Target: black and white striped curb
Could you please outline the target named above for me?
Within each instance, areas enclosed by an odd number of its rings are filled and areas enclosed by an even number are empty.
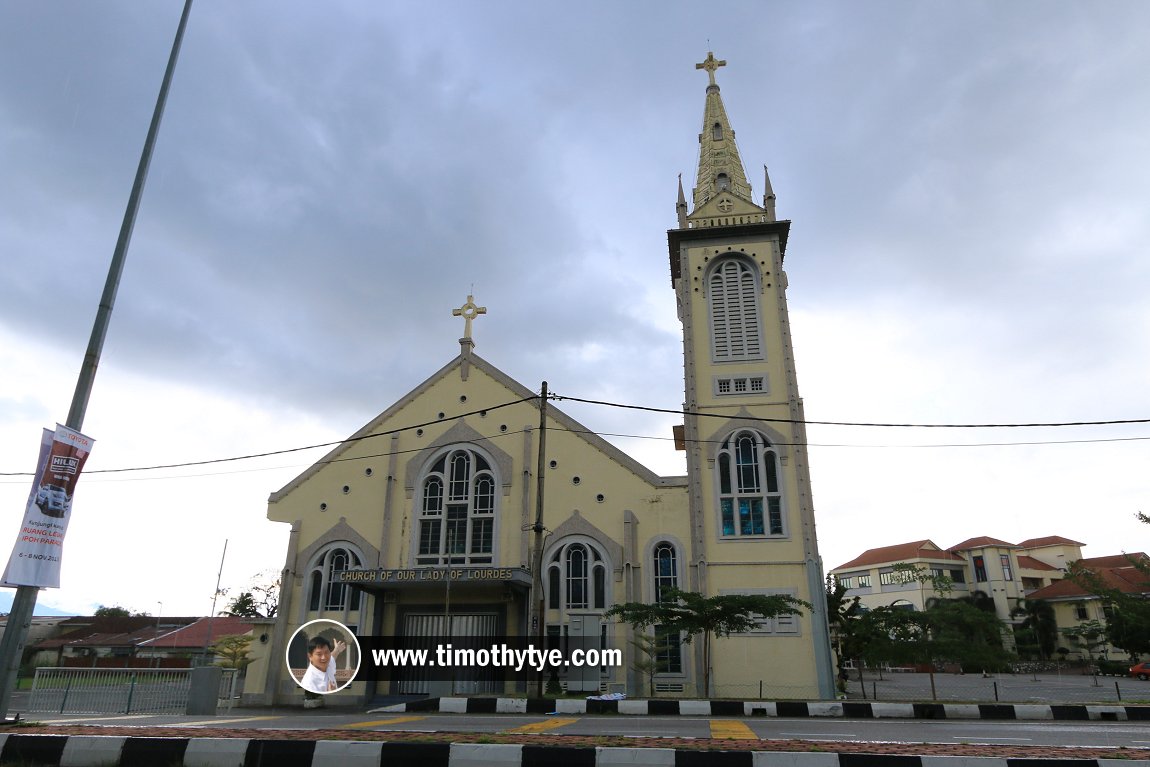
[[[692,751],[663,748],[576,747],[509,744],[461,744],[199,738],[173,738],[0,734],[0,762],[68,767],[166,767],[171,764],[186,767],[387,767],[417,764],[421,767],[706,767],[1021,767],[1055,763],[1060,767],[1126,767],[1132,762],[1118,759],[1023,759],[988,757],[845,754],[817,752]]]
[[[787,701],[627,700],[489,698],[443,697],[427,699],[375,709],[372,713],[428,712],[471,714],[505,713],[510,714],[586,714],[724,716],[753,717],[758,716],[792,718],[815,717],[864,718],[1029,720],[1102,721],[1150,721],[1150,706],[1088,705],[897,703],[854,701],[817,702]]]

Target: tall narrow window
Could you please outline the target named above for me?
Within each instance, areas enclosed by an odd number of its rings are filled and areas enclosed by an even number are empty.
[[[768,441],[759,432],[743,430],[734,434],[722,443],[716,463],[718,478],[722,536],[727,537],[764,536],[785,536],[782,500],[777,467],[777,455]]]
[[[497,481],[493,469],[487,460],[476,451],[461,447],[451,449],[433,458],[422,484],[416,565],[487,564],[494,560],[494,525]]]
[[[715,122],[712,127],[712,140],[718,141],[723,139],[723,129],[721,123]]]
[[[681,674],[683,670],[682,663],[682,643],[681,632],[659,625],[654,627],[656,673]]]
[[[974,570],[975,580],[977,582],[985,582],[988,580],[984,557],[980,555],[972,557],[972,562]]]
[[[762,352],[757,273],[751,265],[739,259],[729,258],[724,260],[709,273],[707,286],[712,336],[712,353],[715,361],[731,361],[763,358]]]
[[[566,560],[566,601],[568,608],[586,608],[588,604],[588,568],[586,547],[579,543],[568,548]]]
[[[656,545],[654,553],[654,592],[655,602],[661,602],[666,601],[666,590],[678,587],[676,559],[675,549],[673,545],[665,541]]]
[[[1009,554],[1000,554],[1000,562],[1003,572],[1004,580],[1009,581],[1013,581],[1012,572]]]

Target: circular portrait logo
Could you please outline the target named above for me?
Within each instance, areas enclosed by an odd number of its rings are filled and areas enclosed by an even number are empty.
[[[285,660],[289,672],[296,683],[306,691],[323,695],[338,691],[350,684],[358,671],[362,656],[359,644],[353,632],[346,626],[334,620],[321,619],[308,622],[298,628],[289,641]]]

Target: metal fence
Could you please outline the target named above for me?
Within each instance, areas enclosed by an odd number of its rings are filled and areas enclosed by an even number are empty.
[[[1106,677],[1076,671],[1068,673],[1053,673],[1049,672],[989,674],[973,673],[969,674],[935,673],[933,693],[929,674],[921,672],[902,673],[887,671],[880,673],[868,670],[860,684],[857,671],[851,672],[850,679],[846,684],[848,697],[853,700],[863,699],[900,702],[921,701],[992,703],[1144,703],[1150,700],[1150,682],[1128,677]]]
[[[57,667],[36,668],[28,706],[30,712],[113,714],[144,713],[184,713],[187,708],[191,683],[191,669],[86,669]],[[219,697],[220,702],[230,709],[237,695],[238,675],[235,669],[222,669]]]

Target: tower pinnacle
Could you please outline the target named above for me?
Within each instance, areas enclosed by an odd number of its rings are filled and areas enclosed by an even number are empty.
[[[715,78],[715,71],[726,64],[726,60],[716,60],[712,52],[708,52],[706,60],[696,64],[696,69],[705,70],[709,77],[702,130],[699,136],[700,149],[698,172],[693,197],[693,208],[697,211],[706,203],[725,191],[753,205],[751,189],[735,141],[735,134],[730,125]]]

